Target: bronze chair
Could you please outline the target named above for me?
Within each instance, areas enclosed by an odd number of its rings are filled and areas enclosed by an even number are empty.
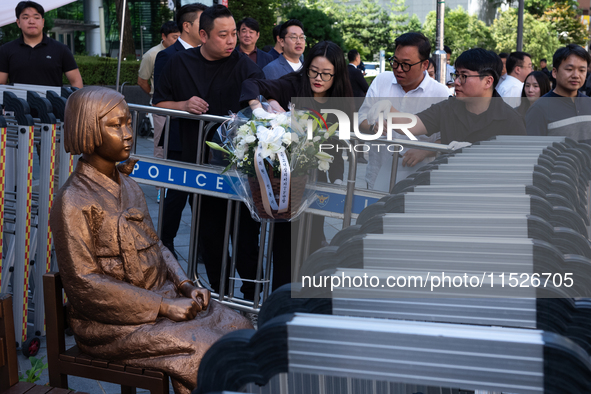
[[[135,394],[137,388],[147,389],[153,394],[169,394],[168,375],[158,371],[127,366],[122,364],[94,358],[81,352],[76,345],[66,350],[65,337],[65,309],[63,305],[62,284],[59,272],[51,272],[44,275],[43,280],[46,320],[48,362],[49,366],[49,377],[50,385],[63,388],[68,388],[67,377],[69,375],[103,381],[121,385],[121,394]]]

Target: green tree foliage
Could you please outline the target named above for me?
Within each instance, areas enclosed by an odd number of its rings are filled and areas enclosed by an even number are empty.
[[[547,22],[552,30],[556,33],[561,44],[565,45],[570,44],[574,44],[585,45],[588,35],[587,29],[578,16],[575,7],[565,4],[558,4],[547,8],[544,12],[541,20]]]
[[[152,21],[150,27],[150,33],[152,36],[152,43],[156,46],[161,40],[161,35],[160,31],[162,24],[169,21],[174,20],[174,15],[173,11],[169,9],[167,5],[159,2],[150,3],[151,11],[153,15]]]
[[[393,43],[390,37],[391,22],[389,14],[376,2],[369,0],[362,0],[361,2],[352,6],[346,8],[347,17],[340,19],[339,27],[342,31],[347,47],[352,47],[353,42],[356,47],[360,44],[364,48],[372,55],[378,54],[382,48],[391,52],[393,49]]]
[[[452,50],[452,62],[456,58],[463,52],[469,49],[478,47],[488,49],[493,49],[495,45],[490,29],[486,24],[478,19],[476,15],[469,15],[460,5],[456,9],[452,10],[446,9],[444,20],[445,24],[444,39],[444,44],[449,46]],[[431,11],[427,16],[423,28],[423,32],[431,41],[433,52],[436,50],[436,11]]]
[[[577,8],[578,4],[577,0],[524,0],[524,11],[536,17],[541,17],[544,13],[548,7],[555,5],[571,5]],[[495,9],[499,7],[504,4],[514,8],[518,8],[519,0],[488,0],[488,4]]]
[[[261,48],[265,45],[274,45],[274,40],[272,36],[272,30],[276,22],[274,11],[277,5],[275,0],[229,0],[229,9],[232,13],[237,24],[242,19],[246,17],[251,17],[257,20],[260,26],[260,36],[256,46]]]
[[[116,58],[112,58],[93,56],[80,56],[76,55],[75,59],[83,79],[85,86],[90,85],[115,85],[116,82],[117,68],[118,63]],[[131,84],[136,84],[140,63],[134,59],[122,61],[121,66],[120,83],[127,82]],[[62,82],[66,85],[70,84],[64,74]]]
[[[16,23],[12,23],[12,24],[7,25],[0,28],[0,44],[4,44],[14,40],[20,36],[21,35],[21,31],[18,27]]]
[[[415,32],[422,32],[423,29],[420,20],[416,14],[413,14],[408,21],[408,23],[402,26],[401,29],[400,33]]]
[[[399,35],[411,31],[421,31],[420,21],[416,15],[409,19],[408,14],[403,12],[407,9],[404,0],[390,0],[389,4],[385,7],[380,6],[378,2],[370,0],[363,0],[359,3],[352,5],[347,4],[341,9],[342,15],[337,19],[341,22],[338,25],[342,32],[348,49],[357,49],[361,54],[363,60],[372,61],[383,48],[388,56],[392,55],[394,51],[394,41]]]
[[[378,2],[374,0],[363,0],[355,4],[350,4],[346,1],[324,0],[288,0],[284,3],[292,7],[297,6],[305,8],[321,10],[336,22],[333,27],[341,32],[346,50],[357,49],[360,53],[363,61],[374,61],[374,56],[378,55],[380,50],[386,50],[387,56],[393,54],[395,38],[401,34],[411,31],[421,31],[421,22],[415,14],[411,18],[404,12],[406,8],[404,0],[389,0],[388,6],[384,7]],[[304,23],[308,35],[308,25]]]
[[[551,6],[555,2],[551,0],[524,0],[524,10],[530,14],[534,16],[542,16],[547,7]]]
[[[320,9],[311,7],[306,7],[296,6],[287,12],[285,16],[286,20],[291,19],[297,19],[301,21],[305,28],[305,34],[307,37],[306,46],[307,50],[320,41],[329,40],[344,48],[344,41],[340,31],[335,26],[335,20]]]
[[[551,28],[548,23],[535,18],[529,13],[524,14],[523,50],[531,54],[534,65],[542,58],[546,58],[551,59],[553,54],[561,45],[556,34]],[[498,19],[495,20],[492,26],[492,36],[496,43],[495,52],[508,52],[516,51],[517,29],[517,9],[510,9],[501,13]]]

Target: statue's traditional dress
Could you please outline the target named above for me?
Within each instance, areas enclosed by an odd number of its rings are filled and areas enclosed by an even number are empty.
[[[252,327],[248,321],[238,314],[214,301],[210,303],[209,308],[190,321],[176,322],[158,316],[162,298],[180,298],[178,285],[187,278],[179,264],[159,240],[153,226],[142,191],[135,181],[116,170],[117,183],[81,159],[75,171],[58,194],[51,213],[51,226],[54,236],[59,269],[69,303],[68,319],[79,348],[89,355],[108,360],[115,360],[127,365],[158,369],[170,375],[176,393],[189,393],[196,385],[198,367],[203,354],[218,338],[232,330]]]

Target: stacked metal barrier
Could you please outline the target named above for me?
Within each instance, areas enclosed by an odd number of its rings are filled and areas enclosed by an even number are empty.
[[[197,393],[244,388],[252,392],[311,393],[410,393],[419,385],[426,391],[435,386],[438,393],[442,387],[517,393],[591,393],[591,303],[589,298],[591,274],[591,246],[588,239],[591,147],[562,137],[501,137],[443,156],[393,188],[395,193],[361,211],[356,225],[342,230],[333,239],[331,245],[308,257],[298,279],[366,275],[379,277],[381,284],[394,268],[433,283],[430,273],[445,271],[451,276],[462,273],[474,274],[493,273],[487,284],[495,283],[508,262],[521,273],[552,272],[576,272],[575,284],[567,288],[557,285],[520,291],[507,287],[503,297],[493,291],[456,289],[448,295],[442,293],[429,297],[425,288],[385,289],[380,287],[338,288],[303,286],[306,282],[280,289],[267,299],[259,316],[259,332],[234,333],[223,338],[208,351],[199,370]],[[304,389],[291,383],[302,381],[303,376],[310,384]],[[266,386],[260,389],[250,383]]]
[[[43,95],[17,87],[2,86],[1,101],[6,115],[2,118],[6,126],[1,128],[2,134],[2,143],[0,180],[2,185],[2,202],[3,215],[0,215],[3,238],[0,265],[0,290],[6,293],[10,287],[13,294],[13,304],[17,337],[19,345],[23,345],[23,352],[28,354],[27,325],[32,320],[34,335],[44,335],[44,309],[42,285],[42,275],[49,271],[52,259],[52,238],[49,226],[49,215],[57,185],[53,186],[56,173],[55,163],[58,153],[63,164],[70,165],[72,159],[65,151],[57,152],[56,146],[62,126],[63,112],[65,105],[65,98],[57,96],[53,90],[49,94],[54,101],[58,98],[62,107],[62,111],[55,111],[51,101]],[[33,168],[36,144],[39,158],[39,173],[37,179],[33,180]],[[61,172],[61,183],[65,182],[69,173],[66,169]],[[28,301],[32,296],[32,306]],[[36,352],[34,345],[31,352]],[[28,318],[31,311],[32,319]]]

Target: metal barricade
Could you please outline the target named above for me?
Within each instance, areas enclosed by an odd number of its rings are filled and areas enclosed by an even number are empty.
[[[134,159],[139,159],[131,175],[138,183],[180,190],[195,194],[192,207],[199,207],[199,196],[206,195],[228,199],[227,213],[235,212],[234,230],[232,237],[232,250],[236,250],[239,205],[240,199],[223,179],[222,173],[223,167],[203,164],[204,140],[205,131],[212,125],[228,121],[228,117],[192,114],[187,112],[133,104],[129,104],[134,126],[134,139],[137,135],[136,131],[139,112],[151,113],[167,117],[164,132],[164,145],[165,159],[161,159],[134,154]],[[233,282],[238,279],[234,276],[230,277],[230,289],[225,289],[225,274],[228,263],[232,276],[235,271],[237,254],[233,252],[231,260],[228,258],[227,247],[230,241],[230,232],[231,224],[228,218],[225,223],[224,256],[221,265],[220,294],[213,293],[221,302],[237,309],[253,312],[257,312],[260,306],[260,291],[262,286],[263,293],[262,302],[268,296],[270,289],[270,267],[271,261],[270,248],[273,242],[273,223],[263,218],[261,225],[260,247],[257,263],[257,270],[254,301],[246,301],[235,296]],[[354,150],[348,141],[344,141],[349,151],[349,171],[346,187],[328,184],[318,184],[313,187],[324,193],[329,193],[337,203],[329,206],[325,210],[321,207],[309,208],[301,220],[305,221],[308,215],[313,214],[343,219],[343,227],[349,226],[352,220],[364,207],[377,201],[382,195],[366,191],[358,191],[359,195],[355,196],[356,159]],[[197,160],[196,164],[167,160],[170,121],[170,117],[175,117],[200,121]],[[199,281],[196,268],[197,254],[196,248],[198,235],[199,208],[193,210],[190,241],[188,276]],[[161,199],[158,220],[158,234],[161,235],[163,214],[163,199]],[[299,248],[296,258],[301,260],[307,256]],[[306,225],[300,225],[300,231],[306,231]]]
[[[0,174],[2,183],[2,218],[3,248],[0,288],[4,293],[11,284],[14,297],[15,328],[20,345],[27,340],[28,312],[33,312],[33,328],[36,335],[43,335],[45,331],[42,283],[42,275],[50,270],[52,238],[49,226],[49,215],[53,198],[53,184],[55,173],[55,147],[57,130],[60,126],[52,112],[52,107],[49,101],[34,92],[20,91],[19,96],[25,95],[26,101],[13,93],[18,90],[13,87],[9,92],[5,89],[2,99],[6,113],[5,120],[6,126],[2,131],[2,170]],[[35,144],[39,145],[39,191],[33,191],[33,165]],[[35,311],[29,304],[29,294],[31,294]],[[30,113],[31,109],[35,110],[37,118],[33,119]]]

